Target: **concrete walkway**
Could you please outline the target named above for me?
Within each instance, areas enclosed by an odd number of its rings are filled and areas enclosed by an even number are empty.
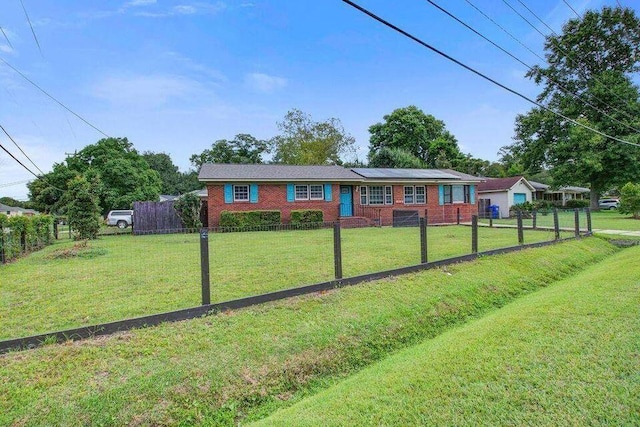
[[[634,237],[640,237],[640,231],[620,230],[595,229],[593,229],[594,234],[595,233],[611,235],[629,236]]]

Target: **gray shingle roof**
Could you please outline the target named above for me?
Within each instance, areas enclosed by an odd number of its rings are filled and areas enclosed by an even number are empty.
[[[201,181],[246,181],[250,180],[265,181],[325,181],[329,180],[334,181],[354,181],[359,182],[363,180],[361,176],[341,166],[307,166],[285,165],[255,164],[203,164],[200,170],[198,178]]]

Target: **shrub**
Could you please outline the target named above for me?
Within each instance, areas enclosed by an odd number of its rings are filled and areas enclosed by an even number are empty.
[[[281,215],[280,211],[265,211],[224,211],[221,213],[220,224],[221,227],[230,227],[247,228],[256,227],[279,224],[281,223]]]
[[[634,184],[630,182],[625,184],[620,191],[620,199],[619,212],[625,214],[632,214],[636,219],[640,218],[640,184]]]
[[[74,238],[77,240],[92,239],[96,239],[102,220],[100,213],[100,208],[98,198],[95,192],[95,188],[98,188],[97,181],[90,183],[84,176],[78,176],[68,182],[68,191],[65,196],[68,200],[67,211],[70,226],[75,232]]]
[[[185,228],[195,230],[203,226],[200,220],[200,214],[202,203],[198,195],[190,192],[183,195],[175,202],[173,206],[181,220]]]
[[[7,261],[17,257],[21,254],[40,248],[51,243],[52,239],[51,227],[53,220],[51,216],[47,215],[36,215],[31,217],[23,215],[8,217],[5,215],[0,214],[0,250]]]
[[[589,207],[591,201],[587,200],[571,199],[566,202],[565,207],[568,208],[584,208]]]
[[[323,222],[323,210],[315,210],[309,209],[307,210],[293,210],[291,213],[291,224],[312,223],[319,223]]]

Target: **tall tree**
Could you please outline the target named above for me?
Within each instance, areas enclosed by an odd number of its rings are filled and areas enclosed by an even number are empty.
[[[268,142],[263,140],[258,139],[249,134],[237,134],[233,140],[220,139],[213,143],[210,149],[205,149],[202,153],[192,155],[190,158],[191,163],[198,169],[205,163],[224,163],[247,164],[254,164],[263,163],[263,154],[267,153],[269,148]]]
[[[527,75],[543,88],[537,100],[545,106],[607,134],[635,143],[640,142],[640,136],[636,130],[640,128],[640,94],[631,77],[640,70],[640,21],[630,9],[604,7],[601,11],[588,11],[579,19],[572,19],[564,25],[562,34],[548,36],[545,44],[547,67],[534,67]],[[579,127],[547,110],[537,107],[524,114],[516,117],[515,143],[504,148],[531,174],[548,167],[555,185],[589,185],[591,189],[591,207],[596,208],[599,195],[608,188],[623,185],[626,181],[640,181],[640,148],[614,141]],[[562,89],[567,88],[580,95],[581,100]],[[584,99],[596,107],[586,106]]]
[[[399,148],[393,148],[383,147],[372,156],[369,161],[369,167],[378,168],[408,168],[410,169],[423,168],[424,164],[422,160],[406,150]]]
[[[28,186],[30,193],[30,198],[38,208],[42,207],[45,212],[57,212],[64,211],[66,203],[62,197],[68,188],[69,181],[80,174],[90,182],[96,182],[99,187],[94,190],[99,197],[101,210],[103,214],[112,209],[128,209],[134,201],[157,200],[162,186],[161,180],[157,172],[151,169],[145,159],[134,149],[132,144],[125,138],[105,138],[66,158],[64,163],[54,164],[53,171],[31,182]]]
[[[410,153],[422,161],[427,168],[453,167],[462,156],[455,137],[447,130],[444,122],[431,115],[426,114],[420,109],[415,106],[409,106],[404,108],[400,108],[383,117],[384,121],[370,126],[369,130],[370,134],[369,159],[373,159],[382,148],[401,149]]]
[[[272,139],[271,143],[275,152],[273,161],[276,163],[300,165],[339,165],[343,163],[342,156],[355,153],[355,139],[345,131],[339,119],[333,118],[319,122],[313,121],[311,116],[297,109],[293,109],[286,114],[283,121],[277,124],[281,134]]]
[[[160,176],[162,183],[162,194],[174,195],[183,194],[198,189],[202,188],[202,184],[197,180],[197,175],[194,171],[180,172],[178,166],[175,165],[169,155],[165,153],[156,153],[149,151],[145,151],[142,155],[149,165],[151,169],[155,170]]]

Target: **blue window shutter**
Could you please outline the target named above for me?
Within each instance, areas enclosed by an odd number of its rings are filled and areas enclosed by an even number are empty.
[[[470,202],[471,204],[475,204],[475,187],[474,185],[470,185]]]
[[[439,205],[444,205],[444,187],[443,185],[439,185]]]
[[[325,184],[324,185],[324,199],[329,202],[332,201],[332,184],[328,183],[327,183]]]
[[[249,194],[250,203],[257,203],[258,201],[258,185],[256,184],[250,184],[250,196]]]
[[[292,183],[288,183],[287,186],[287,202],[294,202],[295,198],[295,191],[294,184]]]
[[[224,187],[224,202],[228,204],[233,203],[233,188],[232,184],[225,184]]]

